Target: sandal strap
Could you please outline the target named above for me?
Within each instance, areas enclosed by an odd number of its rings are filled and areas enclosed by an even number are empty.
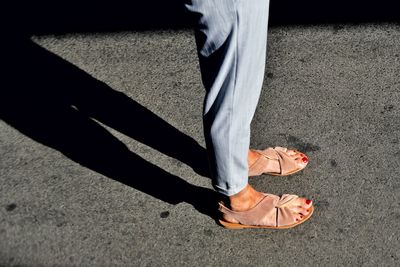
[[[253,151],[258,153],[260,156],[257,160],[250,165],[249,166],[249,176],[253,176],[260,175],[265,172],[264,171],[266,162],[266,158],[268,160],[274,160],[278,161],[280,159],[279,158],[276,153],[272,148],[268,148],[270,149],[260,150],[253,150]]]
[[[293,210],[288,207],[291,202],[298,199],[298,196],[294,195],[284,194],[280,199],[280,200],[276,207],[277,209],[277,226],[281,226],[288,225],[292,224],[296,222],[295,216],[293,214]]]
[[[219,203],[219,210],[226,216],[235,220],[244,225],[265,226],[282,226],[291,224],[295,222],[295,217],[294,219],[293,213],[287,206],[291,202],[298,198],[298,196],[294,195],[285,194],[280,197],[275,195],[269,194],[265,194],[264,198],[254,207],[247,211],[239,212],[230,210],[221,203]]]
[[[278,160],[279,161],[280,169],[280,174],[284,175],[297,169],[298,167],[296,163],[287,153],[288,148],[280,147],[277,147],[273,148],[268,148],[262,151],[258,151],[262,156],[268,159],[274,160]]]

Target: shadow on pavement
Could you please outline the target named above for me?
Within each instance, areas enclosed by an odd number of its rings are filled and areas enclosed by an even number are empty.
[[[377,22],[384,22],[397,21],[400,19],[400,15],[398,5],[395,0],[384,0],[380,1],[366,0],[331,0],[327,1],[313,0],[302,1],[290,0],[270,0],[271,5],[270,10],[270,20],[271,24],[313,24],[336,23],[354,23]]]
[[[192,185],[181,179],[148,162],[132,152],[120,141],[99,124],[91,118],[95,119],[135,139],[191,166],[203,176],[207,171],[205,150],[195,140],[179,131],[148,110],[125,95],[112,89],[83,71],[25,38],[22,37],[9,44],[3,65],[8,70],[4,80],[1,93],[0,118],[13,127],[32,139],[59,151],[74,161],[97,172],[168,203],[175,204],[182,202],[187,202],[203,213],[214,217],[215,194],[213,190]]]
[[[52,3],[45,1],[15,1],[7,3],[8,7],[6,28],[36,34],[58,34],[68,32],[102,32],[128,30],[142,30],[186,28],[191,28],[200,17],[189,13],[185,8],[184,4],[192,1],[186,0],[118,1],[96,1],[92,0],[82,1],[71,0]],[[331,1],[310,0],[306,1],[284,0],[270,0],[270,25],[295,24],[352,23],[390,21],[400,21],[399,4],[394,0],[383,0],[379,1],[365,0],[341,0]]]

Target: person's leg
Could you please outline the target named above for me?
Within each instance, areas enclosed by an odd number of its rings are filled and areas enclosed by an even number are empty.
[[[214,1],[200,0],[192,2],[191,10],[201,14],[199,28],[196,37],[199,53],[201,71],[204,85],[207,91],[204,106],[204,130],[214,186],[217,191],[228,196],[236,194],[246,187],[248,179],[248,152],[250,140],[250,124],[254,114],[261,90],[264,75],[266,50],[269,0],[234,0]]]
[[[262,87],[265,65],[269,0],[192,0],[191,4],[187,6],[192,12],[199,14],[199,24],[196,34],[196,39],[203,82],[206,89],[206,95],[204,105],[204,131],[213,179],[213,185],[216,191],[227,197],[227,201],[232,210],[239,211],[245,211],[253,208],[265,195],[253,189],[248,183],[248,159],[250,139],[250,124],[253,117]],[[289,205],[293,210],[293,219],[301,220],[301,216],[306,215],[312,203],[303,198],[298,198]]]

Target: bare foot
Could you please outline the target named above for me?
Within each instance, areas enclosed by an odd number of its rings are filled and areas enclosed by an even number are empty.
[[[255,190],[252,186],[248,184],[243,190],[238,193],[234,195],[229,197],[229,205],[233,211],[246,211],[251,209],[257,205],[264,197],[264,194]],[[296,200],[292,201],[288,207],[292,211],[293,217],[297,222],[303,219],[303,217],[309,215],[310,209],[312,205],[312,201],[305,198],[297,198]],[[226,221],[233,223],[238,223],[237,221],[229,217],[223,216]]]
[[[237,211],[244,211],[248,210],[252,208],[261,201],[264,196],[261,192],[256,191],[251,185],[247,184],[247,186],[242,190],[238,193],[229,197],[230,204],[229,202],[229,204],[232,210]]]
[[[298,151],[294,150],[290,150],[288,149],[286,153],[297,163],[299,168],[303,168],[307,165],[308,161],[308,157],[304,154]],[[268,162],[264,170],[265,172],[278,173],[280,172],[280,166],[278,161],[274,160],[268,160]],[[248,155],[248,166],[252,166],[262,155],[259,153],[253,150],[249,150]]]

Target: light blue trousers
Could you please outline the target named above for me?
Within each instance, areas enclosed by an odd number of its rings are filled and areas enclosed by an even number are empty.
[[[228,196],[238,193],[248,184],[248,164],[247,160],[250,141],[250,126],[259,98],[263,82],[266,60],[266,51],[269,5],[269,0],[193,0],[185,6],[198,17],[198,26],[196,30],[196,39],[203,83],[206,89],[203,118],[205,138],[213,181],[213,185],[217,192]]]

